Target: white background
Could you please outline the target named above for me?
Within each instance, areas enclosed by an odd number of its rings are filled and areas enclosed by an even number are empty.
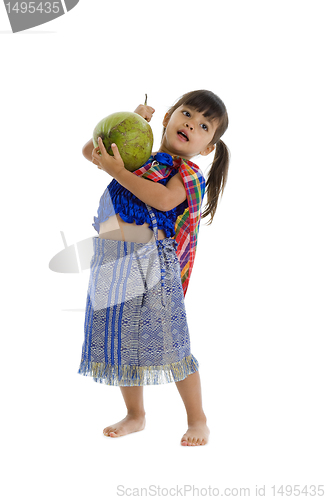
[[[2,449],[5,459],[5,499],[119,498],[116,486],[172,488],[189,484],[201,488],[249,488],[254,499],[256,486],[266,486],[266,497],[272,498],[272,485],[326,485],[325,468],[325,118],[325,30],[322,1],[223,1],[179,2],[83,0],[66,15],[29,31],[12,34],[4,5],[0,4],[1,84],[1,117],[2,311],[1,315],[2,389]],[[145,431],[117,439],[104,438],[102,429],[124,417],[126,411],[119,388],[94,383],[92,379],[77,374],[81,355],[88,272],[60,275],[49,270],[49,260],[63,248],[62,230],[69,246],[96,233],[92,226],[100,197],[111,178],[83,158],[81,150],[99,120],[114,111],[134,110],[148,93],[148,104],[157,109],[151,123],[155,137],[154,151],[159,145],[164,113],[184,92],[204,88],[214,91],[225,102],[229,115],[229,128],[223,137],[232,154],[227,185],[212,226],[201,225],[195,265],[186,299],[192,350],[200,365],[204,407],[211,433],[207,447],[181,447],[179,441],[186,428],[186,414],[175,384],[144,387],[147,424]],[[193,160],[207,173],[212,156]]]

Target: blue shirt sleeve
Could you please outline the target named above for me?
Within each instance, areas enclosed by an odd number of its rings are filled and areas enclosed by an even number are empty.
[[[118,213],[123,221],[133,224],[134,220],[138,226],[148,222],[150,229],[154,229],[147,209],[146,205],[128,190],[122,186],[114,179],[113,179],[104,192],[100,200],[97,217],[94,217],[93,227],[99,234],[100,223],[105,221],[111,216]],[[167,238],[175,236],[175,232],[174,228],[177,217],[189,206],[186,200],[170,211],[161,211],[153,208],[157,220],[158,228],[164,230]],[[179,171],[175,168],[168,177],[157,181],[164,185]]]

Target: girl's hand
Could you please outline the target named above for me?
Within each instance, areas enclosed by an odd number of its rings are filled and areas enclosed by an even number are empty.
[[[153,114],[155,111],[155,109],[149,106],[140,104],[142,105],[139,105],[134,112],[135,113],[139,114],[141,116],[148,122],[150,122],[151,119]]]
[[[114,156],[109,155],[106,150],[103,143],[101,138],[99,136],[98,140],[98,144],[99,144],[98,148],[94,148],[92,152],[92,162],[96,164],[99,168],[103,170],[113,177],[115,177],[121,169],[124,169],[124,163],[121,157],[117,146],[113,143],[111,146]]]

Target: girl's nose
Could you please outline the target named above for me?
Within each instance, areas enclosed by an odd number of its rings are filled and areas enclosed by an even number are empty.
[[[189,125],[186,121],[185,126],[191,129],[192,131],[193,129],[193,127],[190,123]]]

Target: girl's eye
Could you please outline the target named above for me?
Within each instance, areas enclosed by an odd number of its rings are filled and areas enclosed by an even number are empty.
[[[185,116],[189,117],[191,116],[189,111],[185,110],[182,110],[182,112]],[[201,124],[200,126],[206,131],[208,131],[208,128],[206,124]]]

